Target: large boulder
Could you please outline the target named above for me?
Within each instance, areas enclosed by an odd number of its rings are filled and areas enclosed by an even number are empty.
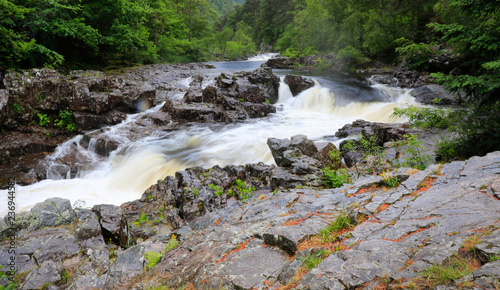
[[[103,236],[107,241],[109,240],[116,244],[123,246],[127,246],[129,237],[128,232],[128,224],[122,210],[119,206],[109,205],[95,205],[92,210],[97,214],[102,230]]]
[[[269,67],[275,69],[294,69],[298,64],[298,59],[296,58],[280,57],[276,57],[278,58],[272,58],[266,61],[262,66],[267,67]]]
[[[447,92],[442,86],[436,85],[427,85],[421,86],[416,88],[412,90],[411,95],[420,103],[428,105],[456,105],[459,103],[459,99],[455,96]]]
[[[299,76],[295,75],[286,75],[284,79],[284,81],[290,88],[290,90],[293,96],[295,96],[301,92],[310,88],[314,86],[315,84],[313,80]]]
[[[126,114],[122,112],[118,111],[111,111],[101,114],[96,114],[88,112],[74,112],[73,114],[76,126],[83,130],[88,130],[101,128],[105,126],[118,124],[119,123],[126,119]]]
[[[253,84],[258,85],[261,91],[262,96],[266,99],[273,104],[277,102],[279,97],[278,93],[279,89],[279,84],[280,80],[274,73],[273,75],[271,68],[267,67],[265,67],[254,70],[247,79]]]

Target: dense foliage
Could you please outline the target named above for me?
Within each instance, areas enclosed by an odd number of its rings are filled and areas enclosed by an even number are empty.
[[[255,46],[251,40],[244,32],[247,28],[242,24],[230,31],[226,30],[218,31],[220,17],[238,4],[233,0],[102,0],[0,0],[0,69],[66,65],[71,68],[75,67],[116,65],[129,65],[135,63],[175,62],[205,60],[224,53],[228,46],[233,57],[237,57],[255,52]]]
[[[432,76],[452,91],[461,93],[463,102],[471,106],[455,114],[458,139],[442,147],[442,156],[481,154],[493,150],[500,150],[500,16],[500,0],[366,0],[352,1],[328,0],[72,0],[0,0],[0,70],[46,66],[64,66],[74,68],[94,66],[129,65],[140,63],[196,61],[214,59],[235,59],[252,54],[259,50],[276,50],[287,56],[305,56],[313,54],[334,54],[342,67],[355,67],[372,60],[395,62],[403,60],[410,69],[428,70],[430,57],[445,53],[454,57],[459,65],[451,72],[437,72]],[[330,67],[328,62],[318,61],[317,66]]]

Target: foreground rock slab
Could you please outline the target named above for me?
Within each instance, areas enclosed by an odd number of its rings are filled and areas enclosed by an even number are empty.
[[[411,287],[422,283],[422,271],[436,265],[444,265],[456,257],[474,258],[474,268],[458,282],[450,282],[453,288],[467,282],[483,289],[494,289],[500,278],[498,263],[500,244],[500,201],[497,196],[500,173],[500,152],[442,165],[433,165],[422,171],[401,168],[404,181],[396,188],[382,188],[380,176],[365,176],[350,184],[334,189],[306,185],[271,189],[274,171],[279,169],[293,175],[294,164],[302,158],[318,160],[317,148],[301,135],[288,140],[270,140],[275,152],[288,167],[277,167],[260,164],[241,166],[215,167],[210,169],[192,168],[169,177],[148,189],[140,199],[118,207],[102,205],[89,209],[72,208],[68,201],[56,198],[37,205],[29,212],[19,214],[15,223],[0,220],[0,260],[9,261],[10,236],[15,231],[19,289],[33,289],[47,286],[62,289],[144,289],[166,286],[200,289],[332,289]],[[353,225],[345,230],[325,234],[324,230],[341,215],[347,216]],[[128,234],[125,246],[118,234]],[[305,263],[314,259],[315,263],[307,268]],[[291,150],[299,153],[294,156],[285,154]]]

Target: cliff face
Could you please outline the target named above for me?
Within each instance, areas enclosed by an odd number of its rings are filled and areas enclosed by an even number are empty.
[[[433,165],[422,171],[402,168],[397,172],[403,182],[395,188],[384,187],[380,175],[362,176],[353,183],[334,189],[326,189],[315,184],[320,177],[321,156],[302,135],[289,140],[270,140],[271,149],[282,158],[277,167],[260,164],[206,169],[196,168],[183,171],[156,184],[146,191],[141,199],[117,207],[102,205],[89,209],[72,208],[68,200],[51,199],[34,207],[30,212],[19,214],[14,225],[16,235],[16,263],[20,289],[37,289],[48,283],[62,289],[145,289],[163,285],[170,287],[189,286],[196,289],[266,289],[284,287],[300,289],[346,289],[396,286],[424,288],[439,285],[430,276],[435,269],[463,262],[470,268],[453,278],[451,283],[458,286],[476,285],[485,289],[493,289],[500,278],[500,233],[498,224],[500,217],[500,152],[442,165]],[[9,260],[9,224],[1,223],[1,232],[4,239],[0,246],[1,262]]]

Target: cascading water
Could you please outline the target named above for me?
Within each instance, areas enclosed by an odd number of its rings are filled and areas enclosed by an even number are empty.
[[[339,101],[338,91],[324,87],[319,82],[313,87],[293,97],[287,85],[281,81],[277,113],[265,118],[249,120],[245,123],[211,127],[199,125],[174,133],[138,128],[136,121],[142,117],[158,111],[161,105],[139,114],[131,115],[121,124],[100,130],[110,140],[120,145],[106,158],[96,154],[93,141],[85,149],[80,145],[82,136],[78,136],[61,145],[46,161],[48,170],[59,169],[48,175],[48,179],[29,186],[16,186],[18,208],[21,212],[27,210],[35,204],[51,197],[60,197],[69,199],[80,206],[90,207],[96,204],[113,204],[117,205],[139,198],[146,189],[157,181],[180,170],[194,166],[211,167],[215,165],[244,164],[262,162],[269,164],[275,163],[266,142],[269,137],[288,138],[297,134],[304,134],[314,140],[322,140],[323,136],[331,136],[341,127],[358,119],[382,122],[401,122],[407,120],[390,117],[395,106],[406,103],[415,104],[408,90],[387,87],[382,85],[373,85],[370,89],[381,95],[386,101],[358,102]],[[63,162],[70,155],[72,163],[78,163],[76,178],[68,179],[71,169]],[[2,192],[1,197],[5,200],[7,194]]]

